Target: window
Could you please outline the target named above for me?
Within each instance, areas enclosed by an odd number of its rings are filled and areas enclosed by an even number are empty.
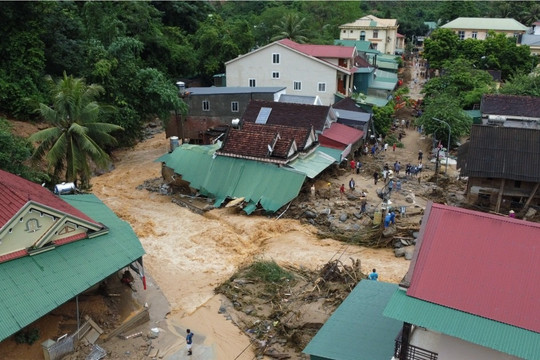
[[[458,31],[458,36],[460,40],[464,40],[465,36],[465,31]]]
[[[280,64],[280,54],[278,53],[273,53],[272,56],[272,63],[275,64]]]
[[[377,50],[378,44],[376,43],[371,43],[373,49],[376,50]]]
[[[477,39],[478,33],[477,31],[473,31],[471,37],[471,38],[476,39]]]
[[[321,92],[325,92],[326,90],[326,83],[320,82],[318,84],[318,91]]]
[[[343,30],[343,33],[346,33],[346,30]]]
[[[515,181],[514,183],[514,187],[517,188],[521,188],[521,181]]]
[[[249,80],[249,87],[256,87],[256,80],[252,78],[250,79]]]
[[[280,77],[280,73],[278,72],[272,72],[272,78],[275,79],[279,79]]]
[[[210,104],[209,100],[203,100],[202,103],[202,110],[205,111],[210,111]]]
[[[378,38],[378,30],[373,30],[373,38]]]
[[[239,112],[239,103],[236,101],[232,101],[231,104],[231,112]]]
[[[293,89],[296,91],[301,91],[302,89],[302,83],[299,81],[294,81],[293,85]]]
[[[361,31],[360,34],[360,40],[365,41],[365,31]]]

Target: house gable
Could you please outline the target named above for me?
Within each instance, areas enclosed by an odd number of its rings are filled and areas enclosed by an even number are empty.
[[[0,195],[3,205],[0,217],[2,224],[0,228],[0,262],[9,260],[39,251],[43,248],[47,249],[91,236],[91,234],[106,231],[106,227],[99,223],[53,194],[47,189],[24,179],[0,170]]]

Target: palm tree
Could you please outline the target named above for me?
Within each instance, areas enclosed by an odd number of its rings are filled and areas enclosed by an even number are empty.
[[[274,30],[279,33],[273,37],[272,37],[271,41],[281,40],[279,39],[287,38],[294,41],[298,43],[306,43],[308,39],[305,35],[306,31],[303,25],[305,18],[299,18],[298,14],[292,13],[286,15],[279,25],[273,25]]]
[[[90,172],[89,160],[93,161],[96,165],[106,167],[109,163],[109,157],[102,147],[106,145],[116,144],[116,139],[109,133],[124,129],[120,126],[108,123],[98,122],[99,117],[107,107],[98,104],[94,99],[105,90],[97,84],[86,85],[84,79],[67,76],[65,72],[63,76],[58,82],[54,82],[49,75],[46,80],[51,84],[51,97],[53,101],[52,107],[41,103],[35,111],[52,127],[40,131],[30,136],[28,140],[39,143],[32,156],[32,160],[37,161],[45,158],[50,169],[54,169],[54,175],[58,177],[65,169],[65,181],[77,183],[80,179],[82,188],[87,188],[89,184]]]

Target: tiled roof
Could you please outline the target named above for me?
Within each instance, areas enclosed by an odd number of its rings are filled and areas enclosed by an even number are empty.
[[[298,146],[303,148],[306,142],[309,131],[303,128],[296,128],[284,126],[272,125],[267,125],[244,122],[241,129],[230,128],[221,148],[217,153],[222,155],[233,156],[233,155],[250,158],[270,159],[274,158],[287,159],[294,140]],[[300,141],[300,146],[297,142]]]
[[[295,127],[280,125],[265,125],[246,122],[242,123],[242,130],[245,130],[255,132],[266,132],[274,134],[279,134],[280,139],[278,143],[282,141],[287,143],[291,140],[295,140],[299,152],[304,150],[309,136],[311,132],[311,129]]]
[[[510,18],[490,18],[468,17],[460,17],[453,20],[442,26],[440,28],[457,29],[484,30],[515,31],[526,31],[527,27],[514,19]]]
[[[323,45],[301,44],[295,42],[289,39],[283,39],[278,42],[283,45],[303,53],[307,55],[319,58],[353,58],[356,50],[355,47],[342,46],[332,45]]]
[[[469,146],[461,172],[463,176],[493,178],[503,178],[511,180],[522,181],[540,182],[540,130],[497,126],[479,125],[472,125]],[[464,159],[459,158],[461,165]]]
[[[540,97],[530,96],[509,95],[497,94],[485,94],[482,98],[480,110],[485,115],[496,115],[517,117],[536,118],[540,119]]]
[[[351,111],[355,111],[359,112],[368,113],[368,112],[359,106],[357,105],[356,101],[349,97],[345,97],[332,105],[333,110],[334,109],[339,109]]]
[[[540,237],[540,224],[526,221],[437,204],[429,204],[423,219],[419,240],[411,266],[412,275],[407,295],[436,304],[529,330],[540,333],[540,285],[540,252],[538,244]]]
[[[264,107],[272,109],[268,117],[266,124],[275,125],[281,125],[297,127],[301,127],[309,129],[312,127],[316,131],[323,131],[327,117],[330,111],[330,106],[324,106],[266,101],[262,100],[251,100],[246,109],[243,115],[242,120],[246,122],[255,122],[259,114],[260,110]]]
[[[95,224],[99,224],[79,210],[68,204],[59,197],[55,195],[46,188],[5,171],[0,170],[0,198],[2,205],[0,208],[0,230],[29,200],[41,204]]]

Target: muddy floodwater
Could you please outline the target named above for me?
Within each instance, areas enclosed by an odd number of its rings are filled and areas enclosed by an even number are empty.
[[[115,170],[92,179],[93,192],[120,217],[130,223],[146,250],[144,259],[146,271],[150,273],[171,304],[170,320],[187,327],[197,328],[199,332],[205,332],[205,343],[214,347],[218,359],[233,359],[249,345],[249,338],[217,312],[220,304],[214,294],[214,288],[229,277],[240,267],[257,259],[272,259],[278,263],[311,269],[319,268],[332,259],[340,258],[348,262],[350,258],[360,259],[363,272],[368,273],[371,268],[377,268],[381,281],[398,283],[407,271],[409,263],[402,258],[396,258],[391,249],[372,249],[350,245],[330,239],[317,239],[315,228],[290,219],[276,219],[268,217],[243,215],[234,209],[216,209],[201,215],[172,203],[170,197],[138,188],[146,180],[161,177],[161,164],[155,160],[168,151],[169,143],[162,132],[130,149],[114,153]],[[247,349],[240,358],[253,358],[254,353]],[[184,342],[180,338],[178,346]]]

